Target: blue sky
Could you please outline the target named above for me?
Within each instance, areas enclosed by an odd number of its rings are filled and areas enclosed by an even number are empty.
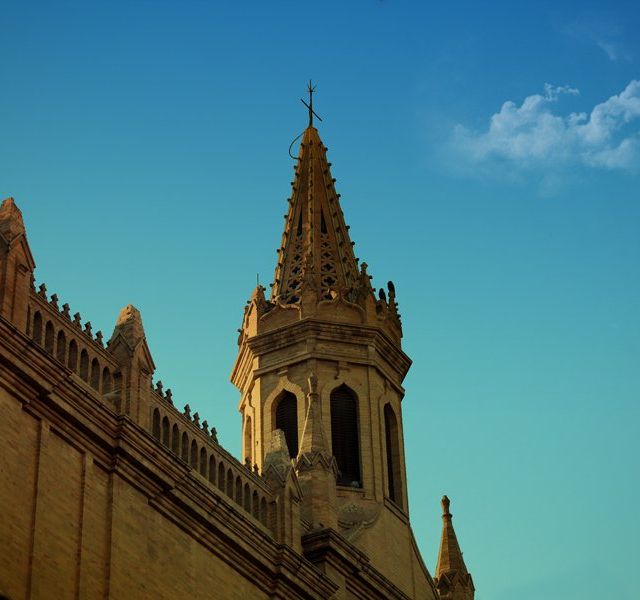
[[[240,444],[239,396],[228,382],[243,308],[259,274],[263,283],[271,282],[293,170],[286,148],[306,124],[300,99],[310,76],[318,83],[316,108],[358,257],[368,262],[375,284],[395,281],[405,329],[404,348],[415,362],[406,382],[404,413],[412,522],[428,565],[433,571],[440,528],[439,497],[450,495],[455,525],[481,600],[634,598],[639,516],[640,360],[640,10],[635,2],[442,3],[383,1],[323,2],[0,2],[0,133],[0,196],[14,196],[25,216],[40,281],[108,334],[121,307],[131,302],[141,309],[158,374],[180,405],[187,402],[217,426],[223,444],[238,455]]]

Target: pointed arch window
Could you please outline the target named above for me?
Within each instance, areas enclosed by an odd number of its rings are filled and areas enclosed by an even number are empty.
[[[247,417],[245,421],[244,440],[244,449],[245,459],[249,460],[252,465],[255,461],[253,459],[253,453],[252,430],[252,422],[251,417]]]
[[[160,428],[161,427],[160,422],[160,414],[158,409],[155,409],[153,413],[152,428],[152,433],[153,437],[159,440],[161,435]]]
[[[284,391],[277,404],[275,412],[275,429],[279,429],[283,431],[285,436],[289,453],[292,458],[296,457],[298,453],[298,430],[297,407],[297,398],[292,392]]]
[[[181,442],[181,457],[184,462],[188,462],[189,456],[189,441],[187,433],[183,431]]]
[[[358,401],[354,392],[344,384],[332,391],[330,400],[331,410],[332,451],[337,463],[339,472],[337,481],[338,485],[362,488],[360,465],[359,431],[358,420]]]
[[[171,447],[173,452],[177,455],[179,454],[180,444],[180,433],[177,424],[174,424],[172,428],[172,434]]]
[[[68,368],[75,372],[77,369],[78,352],[78,348],[77,344],[74,339],[70,341],[69,347],[68,360],[67,364]]]
[[[203,446],[200,450],[200,454],[199,471],[202,476],[205,477],[207,476],[207,455],[206,450]]]
[[[170,442],[170,425],[169,420],[165,415],[162,420],[162,444],[169,448]]]
[[[36,343],[42,344],[42,330],[43,324],[42,317],[40,312],[36,312],[34,316],[33,323],[33,338]]]
[[[197,468],[198,464],[198,449],[197,444],[195,440],[192,440],[191,445],[190,460],[190,464],[193,468]]]
[[[98,361],[95,357],[91,363],[91,367],[90,384],[94,389],[98,390],[100,381],[100,366]]]
[[[390,404],[385,404],[384,410],[387,474],[388,494],[389,498],[399,505],[402,505],[402,483],[400,459],[400,452],[398,422],[394,411]]]
[[[60,330],[57,335],[56,350],[56,356],[57,360],[63,364],[65,363],[66,349],[66,337],[63,330]]]
[[[45,328],[45,340],[44,345],[45,349],[49,354],[53,354],[54,350],[54,329],[53,325],[51,321],[47,321]]]
[[[88,381],[89,377],[89,357],[87,351],[83,349],[80,355],[80,376],[84,381]]]

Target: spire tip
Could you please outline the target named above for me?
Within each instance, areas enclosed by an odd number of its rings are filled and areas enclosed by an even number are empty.
[[[449,510],[450,504],[450,500],[447,495],[444,495],[441,500],[441,503],[443,511],[443,516],[446,517],[450,517],[451,515],[450,511]]]

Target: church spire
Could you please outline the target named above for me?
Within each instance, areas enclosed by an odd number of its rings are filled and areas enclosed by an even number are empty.
[[[300,303],[304,290],[315,293],[317,300],[330,300],[337,295],[352,296],[361,279],[339,200],[340,195],[336,192],[325,148],[313,123],[313,117],[319,118],[313,109],[313,87],[309,84],[310,99],[308,104],[302,101],[309,110],[309,125],[304,133],[299,152],[285,226],[273,283],[271,300],[284,304]]]
[[[471,577],[467,570],[452,522],[452,515],[449,510],[450,506],[450,499],[445,494],[441,502],[443,510],[443,527],[435,576],[436,587],[440,593],[440,597],[455,600],[472,600],[474,595],[474,589]]]

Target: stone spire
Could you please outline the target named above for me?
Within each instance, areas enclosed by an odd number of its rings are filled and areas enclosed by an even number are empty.
[[[300,148],[285,227],[276,268],[271,300],[285,304],[299,303],[305,290],[314,291],[318,300],[330,300],[337,294],[352,295],[359,282],[360,274],[336,191],[326,156],[326,148],[321,141],[316,128],[311,125],[304,132]]]
[[[449,510],[450,504],[449,498],[445,494],[441,502],[443,510],[443,527],[435,576],[435,583],[442,599],[453,600],[473,600],[474,594],[473,582],[464,562],[462,553],[452,523],[452,515]]]

